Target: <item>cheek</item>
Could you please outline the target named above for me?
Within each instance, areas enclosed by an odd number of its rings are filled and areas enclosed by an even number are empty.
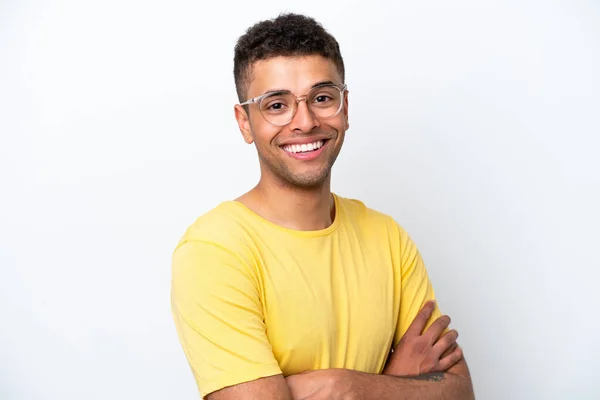
[[[262,121],[251,121],[251,129],[254,140],[259,147],[266,147],[270,145],[281,130],[281,129],[270,124],[263,119]]]
[[[337,116],[333,119],[328,122],[328,124],[330,127],[338,132],[338,136],[339,135],[345,134],[344,133],[347,128],[347,120],[344,114],[340,113],[341,114]]]

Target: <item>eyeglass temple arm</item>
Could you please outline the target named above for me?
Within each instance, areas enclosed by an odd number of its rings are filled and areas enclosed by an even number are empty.
[[[242,106],[247,105],[258,102],[259,101],[263,98],[267,96],[269,93],[262,95],[248,100],[244,102],[239,104],[240,105]]]

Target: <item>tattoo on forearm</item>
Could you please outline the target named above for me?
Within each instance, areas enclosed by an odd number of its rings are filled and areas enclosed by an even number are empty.
[[[437,373],[432,373],[424,374],[416,376],[412,376],[404,377],[408,379],[427,381],[438,382],[444,380],[445,374],[442,372],[435,372]]]

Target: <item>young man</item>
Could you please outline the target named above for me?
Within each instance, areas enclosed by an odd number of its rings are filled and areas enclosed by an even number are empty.
[[[449,317],[440,315],[421,255],[407,234],[393,219],[366,206],[359,201],[340,197],[330,192],[331,169],[342,146],[348,126],[348,92],[344,80],[344,66],[337,41],[311,18],[289,14],[253,25],[236,44],[234,62],[235,81],[240,103],[235,106],[235,116],[244,140],[257,148],[261,174],[260,182],[253,189],[233,201],[225,201],[199,218],[186,232],[173,254],[172,309],[179,337],[203,398],[211,400],[374,399],[472,399],[473,395],[468,368],[456,343],[457,331],[448,330]]]

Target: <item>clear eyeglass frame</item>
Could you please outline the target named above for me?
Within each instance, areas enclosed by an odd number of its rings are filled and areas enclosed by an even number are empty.
[[[327,119],[332,118],[339,114],[344,105],[343,97],[347,89],[347,85],[345,84],[341,86],[333,83],[327,83],[321,85],[315,86],[307,95],[297,96],[288,91],[276,91],[268,92],[239,104],[239,105],[244,106],[256,103],[258,103],[260,112],[264,119],[271,124],[277,126],[284,126],[290,123],[296,115],[298,108],[299,101],[306,101],[308,107],[312,114],[319,118]],[[293,102],[293,110],[291,115],[284,123],[275,123],[270,120],[264,115],[261,104],[264,99],[275,94],[283,94],[291,96],[296,99],[294,104]],[[311,104],[309,104],[308,100],[314,92],[325,87],[333,87],[340,91],[340,103],[337,110],[331,115],[326,117],[318,116],[312,109]]]

